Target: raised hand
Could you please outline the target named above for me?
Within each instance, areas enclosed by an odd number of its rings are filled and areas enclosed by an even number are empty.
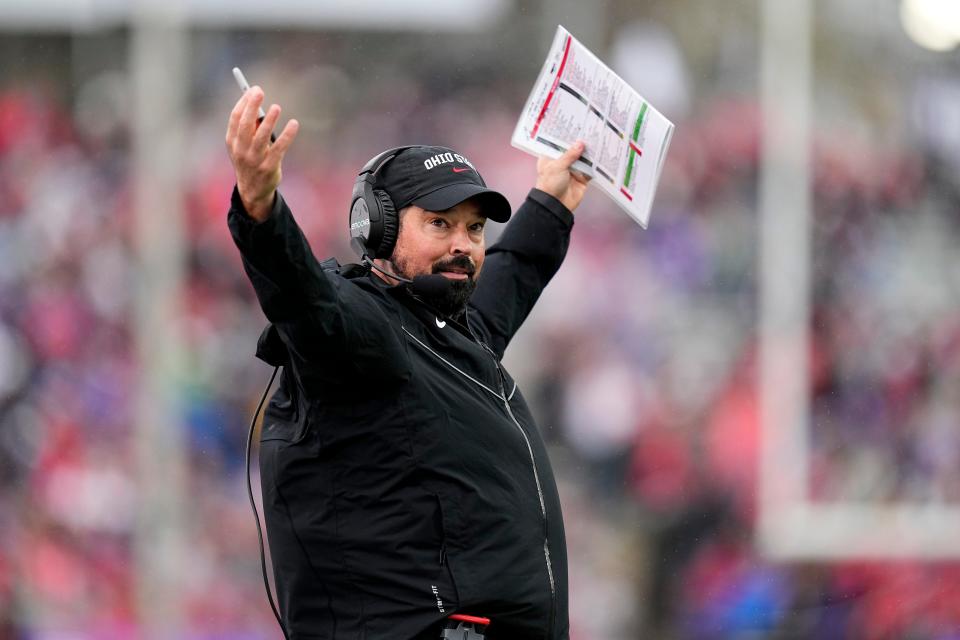
[[[553,159],[542,156],[537,161],[537,181],[535,187],[557,198],[572,212],[577,208],[585,194],[590,178],[575,170],[571,170],[571,165],[582,155],[586,145],[581,141],[577,141],[563,154],[559,158]]]
[[[298,120],[290,119],[274,143],[270,143],[270,135],[280,117],[281,109],[277,104],[270,105],[262,122],[257,124],[259,110],[264,98],[262,88],[255,86],[243,94],[231,112],[226,133],[226,146],[235,171],[238,190],[247,213],[256,220],[262,221],[267,218],[272,208],[277,188],[281,180],[283,157],[295,138],[299,128]]]

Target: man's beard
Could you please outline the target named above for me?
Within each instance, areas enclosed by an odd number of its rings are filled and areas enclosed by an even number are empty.
[[[438,274],[445,270],[456,268],[467,270],[467,277],[463,279],[447,279],[447,285],[438,291],[416,291],[411,283],[406,285],[406,289],[442,315],[449,318],[457,318],[463,313],[472,294],[476,287],[475,272],[475,266],[469,256],[460,254],[447,260],[439,261],[432,265],[432,274]],[[394,257],[393,263],[394,269],[397,274],[412,280],[414,278],[406,270],[406,261],[401,257]]]

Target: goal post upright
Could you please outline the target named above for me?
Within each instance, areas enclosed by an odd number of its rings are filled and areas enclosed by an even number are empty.
[[[760,0],[760,97],[763,137],[759,189],[759,385],[761,441],[758,480],[757,544],[760,552],[776,560],[899,559],[960,559],[960,505],[908,502],[885,504],[849,501],[813,502],[809,489],[811,410],[809,347],[812,291],[812,152],[814,5],[812,0]]]

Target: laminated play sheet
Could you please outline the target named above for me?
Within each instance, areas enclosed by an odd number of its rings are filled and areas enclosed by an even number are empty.
[[[645,229],[648,223],[651,206],[674,128],[673,124],[560,25],[546,60],[514,130],[511,145],[535,155],[558,156],[577,140],[583,140],[587,148],[572,168],[592,178],[591,183],[604,191]]]

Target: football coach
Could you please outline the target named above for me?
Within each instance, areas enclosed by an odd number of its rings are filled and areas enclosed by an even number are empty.
[[[579,141],[558,159],[539,159],[536,184],[514,215],[505,197],[488,187],[467,157],[444,147],[414,146],[389,150],[372,159],[358,174],[349,208],[350,234],[362,264],[343,266],[317,260],[278,189],[282,159],[297,135],[298,123],[291,119],[271,144],[281,108],[272,104],[258,127],[263,91],[255,86],[240,98],[229,117],[225,143],[237,177],[227,223],[269,325],[259,340],[257,357],[284,368],[279,385],[266,410],[261,437],[260,464],[265,516],[282,624],[288,637],[297,639],[376,640],[438,639],[451,613],[489,617],[486,638],[497,640],[569,638],[566,542],[557,487],[544,443],[515,381],[500,363],[506,347],[565,258],[575,211],[587,187],[587,178],[569,169],[584,149]],[[483,228],[488,219],[508,223],[498,242],[486,249]]]

